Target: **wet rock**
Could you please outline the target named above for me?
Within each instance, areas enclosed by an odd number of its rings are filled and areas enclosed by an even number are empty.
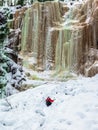
[[[23,70],[22,65],[21,67],[20,65],[19,70],[22,74]]]
[[[28,72],[25,73],[27,77],[30,77],[32,75]]]
[[[82,64],[82,68],[81,66],[80,69],[81,73],[82,73],[86,76],[91,77],[98,73],[98,49],[95,49],[91,48],[88,52],[86,56],[84,57],[88,57],[87,58],[85,62],[83,66]]]
[[[26,80],[25,78],[21,78],[18,82],[18,84],[22,84],[23,81],[27,81]]]
[[[22,84],[21,87],[18,88],[19,91],[24,91],[33,87],[33,85],[29,84],[31,85],[27,84]]]
[[[16,9],[20,9],[21,7],[21,5],[17,5],[16,8]]]
[[[20,37],[21,31],[18,29],[14,30],[12,30],[9,34],[8,38],[9,40],[9,44],[6,46],[8,47],[12,49],[14,49],[12,50],[17,52],[18,50],[18,46],[20,43]]]
[[[15,53],[15,51],[8,48],[5,50],[5,54],[11,59],[15,62],[17,63],[18,59],[18,55],[16,51]]]
[[[16,73],[17,72],[17,68],[12,66],[11,70],[12,74],[12,75]]]

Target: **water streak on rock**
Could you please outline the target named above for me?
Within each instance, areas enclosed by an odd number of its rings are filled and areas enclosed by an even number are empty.
[[[22,30],[22,37],[21,46],[22,50],[21,52],[24,56],[32,57],[36,58],[37,62],[35,65],[35,70],[41,69],[42,70],[66,70],[70,72],[72,72],[81,73],[85,75],[85,68],[81,67],[82,65],[86,63],[87,57],[87,53],[89,52],[90,48],[96,48],[96,44],[98,40],[97,36],[98,32],[98,11],[97,7],[98,7],[97,1],[95,1],[89,0],[81,4],[73,5],[70,9],[66,4],[58,2],[43,2],[45,3],[35,2],[32,6],[32,7],[27,10],[25,14]]]

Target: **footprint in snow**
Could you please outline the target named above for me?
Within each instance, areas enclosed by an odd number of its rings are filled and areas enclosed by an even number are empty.
[[[81,112],[77,112],[76,114],[82,119],[83,119],[87,116]]]
[[[45,122],[45,119],[43,119],[40,123],[40,127],[44,127],[43,126]]]
[[[45,117],[43,116],[45,116],[44,112],[43,112],[40,110],[36,110],[35,112],[41,116]]]
[[[12,125],[16,122],[14,120],[8,121],[10,120],[2,121],[4,120],[0,121],[0,124],[2,124],[2,126],[14,126]]]
[[[70,121],[66,121],[66,122],[67,125],[71,125],[73,123]]]
[[[61,123],[65,122],[67,125],[71,125],[72,123],[73,122],[65,119],[60,119],[59,123],[60,122]]]
[[[95,107],[98,108],[98,104],[96,104]]]

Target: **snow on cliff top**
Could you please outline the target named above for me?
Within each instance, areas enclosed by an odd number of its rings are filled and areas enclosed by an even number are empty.
[[[98,79],[98,75],[95,76],[91,78],[82,78],[80,77],[76,80],[70,80],[66,82],[58,82],[54,81],[50,83],[42,85],[36,88],[27,90],[27,91],[16,94],[11,96],[7,98],[7,102],[4,98],[0,102],[0,130],[98,130]],[[49,96],[53,99],[55,99],[51,106],[47,107],[45,103],[45,99]]]

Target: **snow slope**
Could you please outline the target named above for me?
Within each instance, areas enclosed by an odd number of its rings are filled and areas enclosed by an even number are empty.
[[[58,82],[54,81],[50,83],[42,85],[36,88],[27,90],[27,91],[16,94],[11,96],[6,99],[2,99],[0,102],[0,130],[98,130],[98,79],[98,75],[95,76],[91,78],[86,78],[80,77],[76,80],[70,80],[66,82]],[[51,106],[47,107],[45,103],[45,98],[46,100],[47,96],[49,96],[53,99],[55,99],[55,100]]]

